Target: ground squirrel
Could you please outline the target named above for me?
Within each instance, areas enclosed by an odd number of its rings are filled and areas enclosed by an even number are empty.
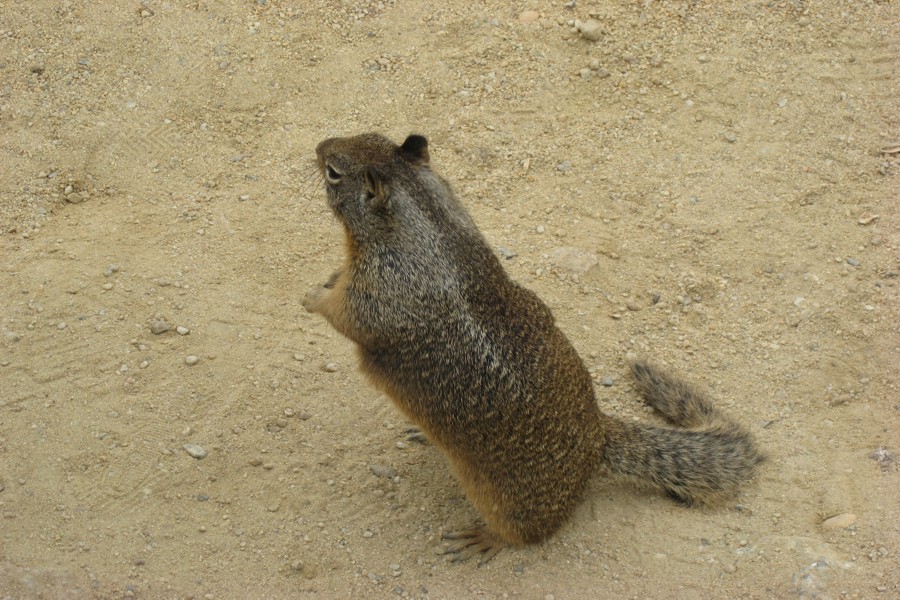
[[[751,477],[762,459],[746,429],[713,406],[699,391],[642,360],[631,361],[631,371],[647,402],[679,430],[617,420],[598,410],[590,375],[568,339],[556,326],[552,312],[536,295],[511,280],[447,182],[430,169],[427,139],[411,134],[400,147],[378,133],[324,140],[316,148],[318,168],[324,180],[329,206],[345,228],[346,262],[325,284],[313,288],[302,301],[306,310],[323,315],[336,330],[357,344],[362,371],[445,453],[467,496],[484,520],[484,525],[444,535],[457,559],[478,555],[485,562],[503,546],[538,543],[558,530],[579,503],[591,478],[602,470],[656,486],[687,504],[707,504],[733,495],[741,482]]]

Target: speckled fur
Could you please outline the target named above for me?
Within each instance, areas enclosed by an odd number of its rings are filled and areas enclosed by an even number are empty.
[[[343,267],[325,284],[310,291],[303,303],[309,311],[319,313],[357,346],[362,370],[447,456],[466,494],[486,523],[480,533],[462,535],[479,553],[506,544],[536,543],[547,538],[563,524],[580,501],[588,483],[604,464],[614,473],[657,486],[688,502],[708,502],[733,494],[739,482],[749,477],[760,459],[746,431],[715,409],[690,386],[667,376],[644,361],[631,367],[648,401],[682,430],[666,429],[620,422],[598,411],[589,374],[571,344],[556,326],[551,312],[537,296],[510,279],[448,184],[430,169],[426,138],[411,136],[399,147],[376,133],[353,137],[327,139],[316,147],[319,168],[325,180],[329,205],[345,228],[347,255]]]

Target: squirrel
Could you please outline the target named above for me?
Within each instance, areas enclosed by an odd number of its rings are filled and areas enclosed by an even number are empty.
[[[582,499],[591,478],[604,472],[658,488],[687,505],[710,505],[734,495],[764,459],[745,428],[713,405],[698,389],[642,359],[631,359],[630,370],[644,399],[676,429],[618,420],[598,410],[590,375],[570,342],[557,326],[550,310],[534,293],[512,281],[448,183],[430,168],[427,138],[412,134],[399,146],[380,134],[370,133],[350,137],[326,139],[316,146],[317,168],[324,181],[328,205],[343,227],[347,253],[342,267],[303,298],[304,309],[319,314],[357,346],[361,370],[445,454],[466,495],[485,523],[444,535],[455,561],[477,556],[483,564],[505,546],[540,543],[562,526]]]

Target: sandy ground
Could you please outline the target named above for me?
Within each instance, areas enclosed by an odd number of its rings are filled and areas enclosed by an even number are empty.
[[[900,593],[900,473],[897,466],[900,263],[898,47],[900,3],[864,1],[659,1],[565,2],[376,1],[3,2],[0,11],[0,598],[896,598]],[[313,146],[324,137],[368,131],[429,136],[434,167],[452,182],[492,245],[508,254],[507,269],[546,301],[596,377],[601,408],[627,419],[653,419],[630,387],[622,360],[629,351],[647,354],[708,389],[720,405],[749,424],[771,460],[737,500],[717,509],[686,509],[653,494],[599,479],[568,526],[544,545],[505,551],[487,565],[450,564],[439,553],[441,532],[467,526],[476,518],[435,447],[405,443],[403,418],[357,373],[352,346],[300,306],[302,295],[340,263],[342,239],[312,168]],[[570,22],[594,17],[601,26],[597,42],[583,39]],[[207,457],[192,458],[185,444],[201,446]],[[155,320],[165,320],[171,331],[151,333]]]

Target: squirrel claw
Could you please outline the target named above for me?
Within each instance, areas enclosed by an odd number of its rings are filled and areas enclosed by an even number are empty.
[[[488,562],[502,550],[505,544],[498,540],[482,527],[475,527],[468,529],[444,534],[442,539],[455,541],[441,553],[445,555],[453,554],[452,562],[463,562],[475,556],[479,556],[478,567]]]
[[[412,426],[405,429],[404,432],[406,436],[407,441],[414,442],[422,444],[427,444],[428,440],[424,433],[417,427]]]

